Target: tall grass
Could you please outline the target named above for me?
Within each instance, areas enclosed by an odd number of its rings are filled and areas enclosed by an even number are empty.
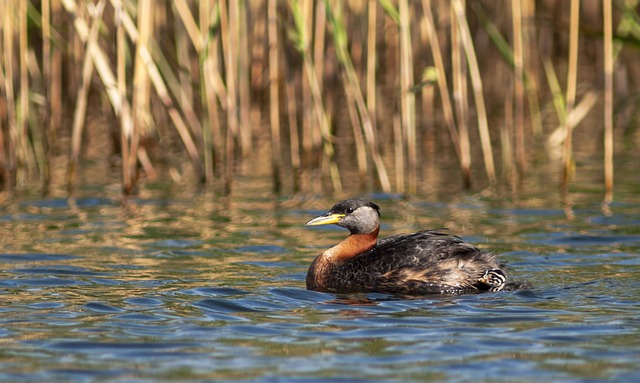
[[[630,80],[627,89],[614,90],[614,65],[631,66],[637,60],[640,23],[637,11],[626,3],[603,1],[601,23],[593,23],[592,8],[579,9],[579,2],[489,1],[384,0],[350,1],[333,0],[241,1],[216,0],[163,2],[155,0],[29,0],[0,2],[0,185],[6,190],[23,190],[38,180],[45,194],[64,168],[69,192],[73,194],[90,159],[117,158],[123,193],[134,193],[142,178],[190,179],[230,193],[236,176],[270,170],[274,192],[317,190],[341,193],[345,188],[422,193],[434,181],[427,167],[448,170],[454,157],[460,186],[474,189],[526,182],[542,160],[562,174],[561,189],[568,192],[576,166],[574,135],[592,137],[601,130],[604,201],[612,201],[615,147],[614,142],[625,138],[614,130],[614,123],[617,104],[632,104],[639,85]],[[585,119],[591,114],[603,114],[602,124]],[[109,146],[97,138],[104,130],[106,125]],[[602,41],[604,54],[589,48]],[[596,100],[605,99],[600,110]],[[495,165],[494,156],[504,159]]]
[[[612,201],[613,195],[613,173],[614,169],[613,162],[613,90],[613,68],[614,64],[613,49],[612,5],[610,1],[603,1],[603,8],[604,42],[604,83],[605,87],[604,92],[604,181],[605,185],[604,196],[604,202],[606,207]]]
[[[274,191],[279,192],[281,188],[282,158],[281,153],[282,149],[281,140],[280,111],[280,82],[279,62],[280,40],[278,32],[277,17],[277,0],[268,0],[267,10],[268,24],[269,62],[269,110],[271,134],[273,179]],[[297,154],[297,147],[292,144],[292,163],[295,168],[299,167],[299,158]],[[297,141],[297,135],[293,135],[292,141]]]
[[[328,168],[333,189],[337,192],[342,192],[342,182],[340,178],[339,170],[334,158],[335,154],[329,119],[321,92],[321,82],[310,52],[310,37],[306,25],[309,25],[312,19],[307,12],[303,13],[301,6],[298,0],[292,0],[290,4],[295,26],[295,30],[292,34],[297,48],[302,56],[305,77],[308,83],[308,90],[311,95],[311,101],[318,126],[319,126],[322,138],[322,146],[324,155],[322,168]]]
[[[341,14],[342,10],[340,4],[335,2],[332,5],[329,1],[325,0],[329,17],[332,27],[332,34],[338,57],[338,59],[342,65],[343,80],[348,103],[348,107],[351,113],[351,119],[355,129],[361,129],[365,138],[367,145],[379,179],[381,189],[386,192],[390,192],[391,188],[386,169],[378,148],[377,132],[374,128],[373,122],[366,105],[358,76],[355,70],[352,58],[350,57],[347,45],[347,35],[344,21]],[[361,135],[357,130],[353,135],[357,137]]]
[[[468,135],[462,135],[465,137],[461,139],[459,131],[454,118],[445,65],[434,18],[431,10],[432,5],[430,0],[423,0],[423,8],[424,16],[423,21],[425,24],[435,66],[437,72],[436,77],[442,103],[442,107],[445,124],[448,129],[452,144],[459,160],[465,187],[470,187],[471,183],[471,158],[469,148]],[[455,27],[452,31],[452,37],[457,35]],[[459,73],[456,69],[453,73]],[[459,120],[463,117],[459,115]],[[465,119],[462,123],[467,123]],[[453,55],[457,55],[456,51]]]
[[[570,116],[573,111],[576,97],[577,78],[578,72],[577,68],[578,62],[579,19],[580,0],[571,0],[570,27],[570,33],[568,50],[569,54],[567,73],[567,84],[565,108],[567,116]],[[568,117],[564,122],[565,133],[564,144],[564,168],[562,182],[563,191],[566,189],[572,173],[574,161],[573,156],[573,128]]]

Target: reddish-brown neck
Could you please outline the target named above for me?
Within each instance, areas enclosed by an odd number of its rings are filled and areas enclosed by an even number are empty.
[[[342,263],[373,248],[376,244],[379,229],[379,225],[372,233],[366,234],[352,234],[335,246],[325,251],[316,258],[310,267],[307,274],[306,283],[308,289],[324,291],[333,287],[331,282],[335,268],[340,267]]]
[[[341,242],[335,246],[327,250],[323,254],[324,257],[334,263],[340,263],[355,256],[363,253],[373,248],[376,244],[377,238],[380,229],[379,226],[371,233],[367,234],[351,234]]]

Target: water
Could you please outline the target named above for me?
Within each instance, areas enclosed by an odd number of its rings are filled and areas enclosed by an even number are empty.
[[[267,382],[449,381],[464,382],[527,381],[544,382],[638,381],[640,374],[640,206],[632,197],[613,205],[610,217],[601,213],[597,198],[587,198],[575,205],[575,219],[568,220],[562,208],[546,202],[514,203],[468,196],[442,203],[417,199],[395,201],[391,196],[375,195],[382,208],[385,234],[431,227],[448,227],[479,246],[499,251],[510,266],[509,275],[535,285],[527,291],[457,296],[432,296],[412,300],[378,294],[338,296],[304,290],[305,271],[315,254],[346,236],[339,227],[305,228],[302,224],[335,202],[327,199],[258,197],[258,193],[249,196],[217,199],[201,195],[173,196],[146,195],[126,203],[106,197],[81,198],[75,201],[53,198],[12,201],[0,215],[2,246],[0,257],[0,381],[140,382],[166,381]]]

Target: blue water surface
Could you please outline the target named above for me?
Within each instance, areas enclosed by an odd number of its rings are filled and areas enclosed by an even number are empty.
[[[444,203],[418,199],[378,198],[386,234],[443,226],[483,248],[494,249],[508,265],[509,277],[530,282],[533,288],[520,291],[457,296],[438,295],[410,299],[379,294],[335,295],[304,290],[305,271],[315,255],[347,235],[339,228],[308,229],[303,223],[335,202],[327,199],[271,201],[267,198],[244,197],[222,203],[207,195],[176,199],[138,199],[124,204],[110,198],[81,199],[70,204],[62,198],[19,201],[0,215],[2,243],[0,250],[0,381],[136,382],[165,381],[225,382],[413,382],[436,381],[469,382],[572,382],[639,381],[640,373],[640,204],[628,201],[603,214],[596,200],[577,206],[570,220],[561,206],[504,204],[479,197]]]

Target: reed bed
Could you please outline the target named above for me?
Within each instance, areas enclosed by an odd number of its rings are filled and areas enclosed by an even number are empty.
[[[596,1],[580,8],[580,2],[519,0],[507,1],[308,0],[204,1],[112,0],[0,1],[0,186],[5,190],[24,190],[39,180],[43,193],[48,193],[54,169],[64,168],[68,193],[73,194],[87,160],[93,156],[117,168],[124,194],[134,193],[141,179],[171,178],[199,183],[230,193],[235,176],[269,170],[275,192],[366,190],[419,193],[432,182],[432,169],[447,166],[445,158],[455,158],[461,187],[475,190],[505,186],[518,191],[542,160],[558,170],[558,190],[568,191],[574,175],[581,171],[574,158],[575,133],[599,143],[601,149],[603,202],[613,201],[615,153],[621,142],[637,138],[638,82],[633,77],[639,56],[640,18],[636,1]],[[589,114],[602,115],[601,122],[584,122]],[[109,143],[97,139],[106,130]]]

